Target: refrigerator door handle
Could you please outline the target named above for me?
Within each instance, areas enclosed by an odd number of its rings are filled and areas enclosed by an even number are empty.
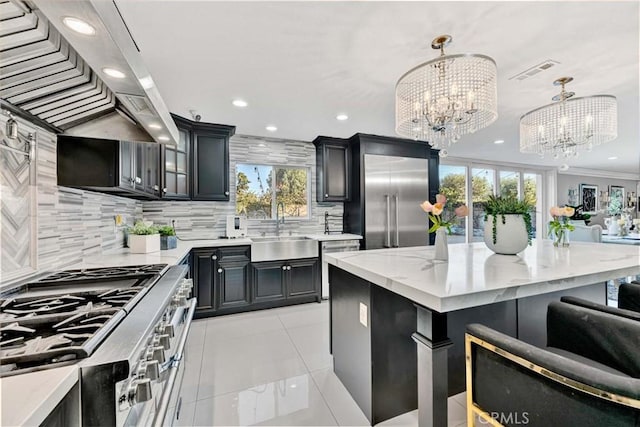
[[[386,221],[385,238],[384,247],[389,248],[391,247],[391,239],[390,218],[390,197],[387,193],[383,196],[385,197],[386,205]]]
[[[399,234],[399,198],[398,194],[396,194],[392,197],[394,197],[395,205],[395,235],[396,233],[395,240],[395,247],[400,247]]]

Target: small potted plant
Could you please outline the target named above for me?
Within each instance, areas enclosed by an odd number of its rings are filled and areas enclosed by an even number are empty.
[[[484,224],[484,241],[488,248],[499,254],[510,255],[514,255],[524,250],[531,242],[533,231],[531,220],[531,211],[533,207],[527,200],[519,200],[515,197],[511,196],[502,197],[490,196],[488,200],[484,204],[485,211]]]
[[[177,246],[177,239],[174,228],[168,225],[157,227],[160,235],[160,246],[161,250],[175,249]]]
[[[147,253],[160,251],[160,239],[157,227],[141,221],[137,221],[134,226],[128,229],[130,253]]]

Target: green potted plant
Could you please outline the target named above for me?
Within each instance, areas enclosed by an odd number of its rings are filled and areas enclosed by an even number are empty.
[[[177,239],[174,228],[168,225],[157,227],[160,235],[160,246],[161,250],[173,249],[177,247]]]
[[[128,234],[130,253],[147,253],[160,251],[160,239],[157,227],[141,221],[137,221],[133,227],[128,227]]]
[[[523,200],[519,200],[515,197],[511,196],[490,196],[488,200],[484,204],[485,215],[484,220],[484,240],[486,245],[493,251],[499,254],[510,255],[514,255],[524,250],[526,246],[531,244],[531,240],[533,233],[533,228],[531,222],[531,211],[533,207],[530,202]]]

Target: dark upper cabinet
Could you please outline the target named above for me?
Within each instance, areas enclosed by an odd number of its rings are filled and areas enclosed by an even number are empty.
[[[119,148],[120,184],[119,186],[125,188],[135,188],[134,171],[134,156],[135,156],[133,143],[130,142],[118,141]],[[58,142],[58,152],[60,149],[60,142]]]
[[[152,194],[159,197],[160,193],[160,148],[159,144],[145,144],[145,159],[143,180],[144,186],[144,191],[149,194]]]
[[[351,196],[350,175],[351,151],[348,142],[342,139],[326,137],[320,136],[313,141],[316,148],[316,169],[317,179],[316,200],[319,202],[340,202],[349,201]]]
[[[199,130],[194,133],[193,148],[194,157],[193,160],[193,189],[192,200],[204,200],[225,201],[229,201],[229,137],[213,132]]]
[[[191,184],[191,167],[190,163],[191,147],[191,122],[178,116],[173,116],[175,122],[178,129],[179,135],[178,141],[176,146],[164,146],[162,150],[162,158],[161,163],[164,173],[163,192],[162,196],[164,199],[181,200],[188,200],[191,196],[190,190]]]
[[[230,126],[192,121],[176,115],[172,115],[180,134],[179,142],[176,147],[165,147],[163,157],[164,197],[168,199],[187,199],[196,200],[229,201],[229,138],[235,134],[235,126]]]
[[[156,199],[159,194],[159,148],[157,143],[139,143],[93,138],[72,137],[59,135],[57,143],[57,185],[79,188],[141,199]]]

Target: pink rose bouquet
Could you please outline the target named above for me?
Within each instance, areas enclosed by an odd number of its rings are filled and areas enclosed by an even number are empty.
[[[436,203],[432,204],[428,201],[424,201],[420,206],[428,215],[433,224],[428,231],[429,233],[433,232],[442,227],[446,227],[448,234],[451,234],[451,228],[454,224],[455,218],[462,218],[467,216],[469,211],[467,205],[461,205],[454,209],[454,216],[445,221],[442,216],[447,199],[443,194],[436,194]]]

